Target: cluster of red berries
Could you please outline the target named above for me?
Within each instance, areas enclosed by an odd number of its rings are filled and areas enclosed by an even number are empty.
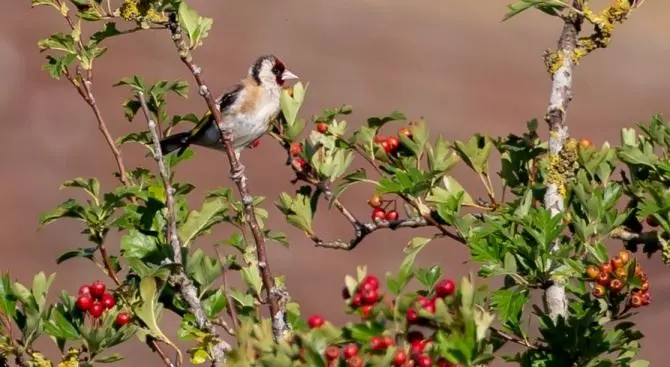
[[[400,146],[400,140],[399,138],[401,135],[411,139],[412,134],[409,128],[404,127],[399,130],[397,137],[392,135],[388,137],[377,135],[374,139],[375,143],[379,144],[382,149],[389,154],[395,154]]]
[[[115,298],[111,293],[107,292],[105,284],[99,280],[95,280],[91,285],[85,284],[80,286],[78,293],[78,297],[76,301],[76,306],[79,311],[88,313],[93,319],[97,319],[101,317],[105,311],[113,308],[116,304]],[[114,323],[118,326],[122,326],[126,324],[130,321],[130,315],[125,312],[119,312]]]
[[[586,276],[597,284],[595,284],[592,293],[596,298],[606,297],[608,290],[611,295],[620,293],[626,286],[626,281],[629,275],[632,256],[629,250],[622,250],[617,255],[610,258],[608,262],[603,263],[598,266],[592,265],[588,266],[586,270]],[[631,307],[637,307],[649,305],[651,301],[649,293],[649,281],[646,274],[642,269],[641,265],[638,262],[633,269],[635,275],[641,279],[642,283],[641,287],[632,289],[629,301]]]
[[[409,308],[406,313],[406,318],[409,323],[420,323],[420,317],[418,313],[418,307],[434,314],[436,310],[436,300],[439,298],[444,298],[453,295],[456,289],[456,285],[454,281],[450,279],[442,279],[434,287],[434,297],[428,297],[421,295],[418,296],[415,301],[416,308]]]
[[[343,290],[343,297],[353,309],[360,310],[360,314],[363,319],[367,319],[375,305],[382,300],[383,296],[379,291],[379,279],[373,275],[367,275],[358,285],[353,296],[349,294],[348,288]]]
[[[384,203],[390,204],[390,201],[386,201],[377,195],[373,195],[368,201],[368,205],[373,208],[372,212],[371,217],[373,221],[382,220],[393,221],[397,220],[399,216],[397,210],[392,210],[386,211],[382,206]]]

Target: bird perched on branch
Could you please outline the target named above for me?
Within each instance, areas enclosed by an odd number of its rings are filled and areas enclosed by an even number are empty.
[[[282,86],[287,80],[298,79],[297,75],[293,74],[279,58],[273,55],[266,55],[260,57],[250,66],[247,77],[233,87],[216,101],[222,117],[221,126],[217,127],[215,120],[209,110],[192,130],[171,135],[161,140],[160,147],[163,154],[169,154],[177,149],[179,156],[192,144],[225,152],[221,132],[229,128],[232,133],[232,147],[238,160],[240,156],[241,151],[263,135],[268,129],[270,122],[278,116],[280,109],[280,94]]]

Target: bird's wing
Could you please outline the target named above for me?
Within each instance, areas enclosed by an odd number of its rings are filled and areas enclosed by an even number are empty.
[[[220,111],[223,113],[232,106],[237,99],[244,86],[242,83],[237,84],[230,90],[217,99],[216,103]],[[192,129],[190,134],[192,138],[202,133],[213,123],[214,123],[214,119],[211,114],[211,111],[208,110],[198,124]]]

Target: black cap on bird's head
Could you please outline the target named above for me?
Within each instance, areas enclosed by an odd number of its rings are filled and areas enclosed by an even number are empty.
[[[284,63],[277,57],[273,55],[265,55],[258,58],[250,68],[249,73],[258,84],[268,81],[274,80],[279,86],[282,86],[286,80],[294,79],[298,79],[298,76],[289,71]]]

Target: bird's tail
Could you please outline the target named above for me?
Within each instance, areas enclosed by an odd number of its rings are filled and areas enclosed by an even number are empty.
[[[169,136],[165,138],[160,141],[160,148],[163,155],[168,154],[178,149],[179,149],[178,155],[182,154],[190,144],[189,140],[190,134],[189,132],[181,132]]]

